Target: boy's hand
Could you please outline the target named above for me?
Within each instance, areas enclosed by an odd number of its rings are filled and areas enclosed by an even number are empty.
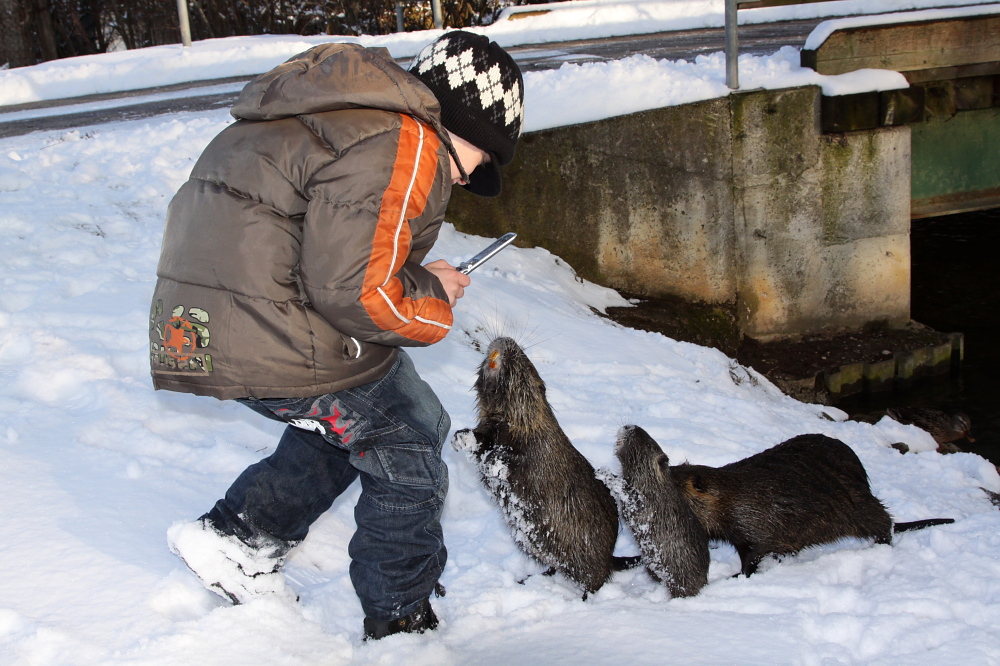
[[[464,288],[471,284],[471,278],[467,275],[458,271],[455,267],[450,265],[445,260],[441,259],[429,263],[423,266],[438,278],[448,295],[450,307],[455,307],[457,300],[464,296]]]

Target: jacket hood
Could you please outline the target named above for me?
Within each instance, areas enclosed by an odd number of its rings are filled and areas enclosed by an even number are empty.
[[[230,111],[239,120],[273,120],[301,115],[356,108],[369,108],[411,115],[432,126],[439,135],[443,134],[440,118],[440,105],[432,92],[417,79],[396,64],[386,48],[366,48],[356,44],[332,43],[314,47],[292,58],[247,84]],[[450,140],[444,139],[450,149]]]

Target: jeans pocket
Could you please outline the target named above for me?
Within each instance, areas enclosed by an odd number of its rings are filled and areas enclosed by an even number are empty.
[[[444,464],[436,447],[414,443],[380,445],[351,455],[351,464],[361,471],[378,478],[402,485],[428,487],[439,487],[445,479]]]
[[[337,394],[326,395],[304,398],[288,398],[266,399],[242,398],[236,400],[263,415],[276,420],[283,421],[296,428],[317,433],[330,443],[342,449],[350,449],[357,445],[357,441],[363,437],[369,428],[367,420],[345,402],[339,399]]]

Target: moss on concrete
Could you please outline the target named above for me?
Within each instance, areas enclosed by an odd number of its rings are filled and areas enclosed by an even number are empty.
[[[580,277],[643,297],[677,297],[689,302],[724,306],[739,314],[739,331],[762,339],[852,328],[877,318],[908,321],[908,280],[900,280],[898,265],[908,250],[893,239],[900,237],[899,212],[887,195],[909,180],[890,157],[903,145],[904,128],[882,130],[882,139],[856,134],[833,143],[819,134],[819,88],[811,86],[783,90],[740,92],[727,97],[524,135],[513,163],[504,169],[504,193],[489,201],[456,189],[447,218],[463,231],[493,237],[509,231],[518,232],[518,246],[543,246],[573,266]],[[846,247],[859,238],[885,241]]]
[[[633,307],[607,307],[607,316],[618,323],[633,328],[661,333],[673,339],[716,348],[730,356],[735,356],[741,342],[741,338],[733,306],[689,302],[676,297],[664,297],[644,298],[623,293],[636,303]]]

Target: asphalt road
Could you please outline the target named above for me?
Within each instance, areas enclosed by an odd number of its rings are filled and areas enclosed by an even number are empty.
[[[147,117],[184,111],[197,111],[229,107],[237,97],[240,84],[253,78],[248,76],[175,85],[132,91],[0,107],[0,138],[21,135],[36,131],[57,130]],[[637,54],[645,54],[659,59],[692,60],[698,55],[724,50],[724,30],[720,28],[701,29],[510,47],[509,51],[524,72],[555,69],[566,63],[596,62],[621,59]],[[742,26],[739,32],[740,54],[767,55],[784,46],[802,46],[810,32],[823,19],[813,19],[766,24]],[[224,92],[216,92],[220,86],[229,88]],[[147,97],[169,97],[148,100]],[[74,111],[76,106],[86,110]]]

